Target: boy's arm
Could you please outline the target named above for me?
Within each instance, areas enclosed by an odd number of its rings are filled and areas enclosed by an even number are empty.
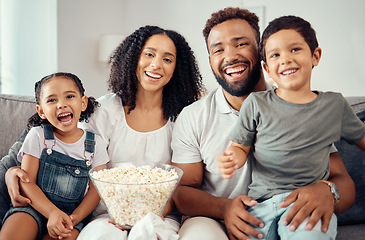
[[[100,200],[100,198],[97,191],[90,178],[89,183],[89,187],[88,191],[84,197],[82,202],[80,204],[74,211],[71,215],[72,220],[74,225],[78,224],[81,221],[86,217],[95,209],[98,204]],[[106,169],[106,165],[101,165],[95,168],[94,167],[94,171],[98,171],[104,169]]]
[[[222,153],[217,156],[217,165],[219,170],[221,174],[224,179],[229,179],[233,177],[234,175],[236,170],[240,168],[246,163],[249,151],[251,146],[244,146],[234,142],[232,142],[230,146]]]
[[[229,146],[228,151],[230,150],[234,152],[237,160],[237,164],[238,168],[241,168],[247,161],[248,156],[251,148],[251,146],[244,146],[235,142],[232,142],[230,148]]]

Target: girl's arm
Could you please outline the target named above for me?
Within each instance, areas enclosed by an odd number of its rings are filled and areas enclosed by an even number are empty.
[[[76,225],[86,217],[95,209],[98,204],[100,200],[100,198],[97,191],[90,178],[89,183],[89,187],[88,191],[84,197],[83,201],[81,203],[74,211],[71,215],[71,218],[73,222],[73,225]],[[100,171],[98,170],[106,169],[106,165],[101,165],[93,169],[96,171]]]
[[[48,219],[52,218],[53,225],[57,225],[57,230],[53,231],[49,231],[51,237],[56,237],[60,236],[62,237],[66,237],[70,236],[70,233],[73,226],[71,220],[68,215],[64,213],[59,209],[47,198],[43,192],[36,183],[39,166],[39,159],[35,157],[25,153],[22,159],[21,168],[28,174],[30,182],[24,182],[20,181],[20,185],[22,193],[31,200],[31,206],[35,208],[39,212]]]

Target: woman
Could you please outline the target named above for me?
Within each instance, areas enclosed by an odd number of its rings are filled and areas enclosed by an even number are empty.
[[[111,168],[119,163],[133,161],[149,161],[163,163],[169,163],[171,159],[171,150],[170,145],[173,123],[182,109],[200,98],[204,89],[195,59],[189,45],[181,35],[173,31],[165,30],[155,26],[146,26],[140,28],[129,36],[119,45],[110,58],[111,68],[109,83],[109,88],[112,92],[98,99],[100,106],[84,126],[100,134],[107,144]],[[80,235],[78,239],[94,239],[109,236],[119,236],[122,232],[108,222],[110,216],[103,214],[86,226]],[[8,187],[15,186],[14,175],[21,175],[17,170],[7,176]],[[177,227],[176,222],[170,221]]]

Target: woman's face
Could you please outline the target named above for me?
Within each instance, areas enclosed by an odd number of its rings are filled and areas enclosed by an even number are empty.
[[[174,70],[176,65],[176,48],[172,40],[165,34],[157,34],[150,37],[146,42],[142,49],[139,59],[137,68],[136,73],[139,83],[139,90],[143,89],[146,91],[162,91],[163,87],[169,82],[173,75]]]

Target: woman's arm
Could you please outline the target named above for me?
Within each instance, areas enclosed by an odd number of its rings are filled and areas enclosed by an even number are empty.
[[[28,206],[31,202],[31,200],[21,195],[19,189],[19,181],[25,182],[29,182],[29,178],[27,173],[23,170],[22,170],[20,166],[15,166],[8,169],[5,175],[5,180],[10,198],[12,203],[14,207],[21,207]]]

